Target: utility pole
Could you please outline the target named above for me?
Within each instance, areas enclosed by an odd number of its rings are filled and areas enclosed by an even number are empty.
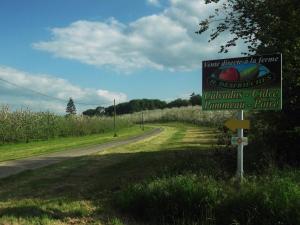
[[[142,129],[144,132],[144,121],[143,110],[142,113]]]
[[[116,128],[116,111],[115,98],[114,100],[114,137],[117,137]]]
[[[141,111],[140,118],[140,127],[142,130],[142,113]]]

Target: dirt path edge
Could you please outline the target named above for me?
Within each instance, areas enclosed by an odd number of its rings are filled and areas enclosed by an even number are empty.
[[[131,137],[125,140],[118,140],[112,141],[98,145],[94,145],[89,147],[82,147],[58,152],[50,153],[45,155],[37,156],[21,159],[6,161],[0,163],[0,179],[28,170],[31,170],[43,167],[63,161],[71,158],[78,157],[86,155],[94,154],[95,153],[100,152],[108,148],[116,147],[133,143],[155,136],[159,134],[163,131],[163,128],[157,128],[138,136]]]

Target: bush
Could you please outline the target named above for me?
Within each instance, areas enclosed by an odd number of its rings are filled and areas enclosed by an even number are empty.
[[[252,144],[247,147],[248,150],[245,153],[245,164],[251,168],[259,170],[274,166],[283,168],[288,165],[296,167],[300,167],[300,151],[298,151],[299,146],[300,134],[299,127],[295,124],[291,123],[291,117],[285,117],[283,112],[253,112],[248,115],[251,122],[251,129],[249,132],[249,142]]]
[[[221,225],[241,224],[242,225],[277,225],[281,224],[288,225],[295,225],[300,224],[300,189],[298,184],[287,178],[265,178],[258,181],[246,182],[239,192],[228,194],[228,198],[220,205],[216,211],[216,224]]]
[[[134,217],[148,221],[171,224],[190,224],[201,221],[208,223],[212,222],[214,215],[214,210],[223,198],[221,185],[211,178],[205,177],[200,178],[194,175],[180,175],[175,177],[165,178],[161,178],[148,183],[138,184],[132,186],[117,195],[116,202],[118,207],[125,212],[132,214]]]
[[[229,225],[235,224],[244,225],[296,225],[300,224],[300,190],[299,183],[293,177],[287,178],[281,178],[288,174],[284,174],[280,177],[276,176],[270,177],[266,176],[259,178],[252,178],[248,181],[246,181],[237,189],[235,184],[228,182],[227,183],[215,180],[209,177],[190,175],[180,175],[173,177],[163,178],[159,178],[147,183],[138,184],[131,186],[125,190],[118,193],[115,200],[117,207],[125,213],[128,213],[137,219],[145,221],[150,221],[156,224],[176,224],[181,225],[188,224],[201,225],[206,224]]]

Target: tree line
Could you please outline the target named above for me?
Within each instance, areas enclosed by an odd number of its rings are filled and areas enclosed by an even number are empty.
[[[193,93],[192,92],[189,99],[183,99],[179,98],[172,101],[168,103],[164,101],[157,99],[135,99],[128,102],[121,103],[116,105],[116,112],[118,115],[123,114],[128,114],[145,110],[162,109],[168,108],[188,106],[191,105],[193,106],[198,105],[202,105],[202,99],[201,95]],[[114,112],[114,105],[112,105],[105,108],[105,107],[100,106],[94,109],[89,109],[83,112],[83,115],[90,116],[101,116],[103,115],[112,116]]]

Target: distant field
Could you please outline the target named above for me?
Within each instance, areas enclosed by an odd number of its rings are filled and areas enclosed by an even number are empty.
[[[60,137],[76,137],[97,134],[102,134],[108,132],[112,132],[114,129],[114,121],[113,117],[90,117],[78,115],[67,116],[59,115],[49,112],[31,112],[30,110],[26,110],[11,111],[8,106],[0,106],[0,144],[15,143],[26,143],[43,140],[47,140]],[[127,128],[133,125],[133,122],[120,117],[116,121],[116,129]]]
[[[111,131],[106,133],[74,137],[56,138],[45,141],[37,141],[28,143],[10,144],[0,145],[0,162],[3,161],[18,159],[32,156],[45,154],[53,152],[63,151],[69,149],[88,146],[96,145],[115,140],[122,140],[134,136],[141,134],[144,132],[138,125],[127,128],[122,128],[117,131],[118,137],[113,137],[115,133]],[[145,126],[145,132],[152,128],[148,126]]]
[[[232,112],[228,111],[203,111],[200,106],[189,106],[185,107],[180,107],[168,108],[164,109],[146,110],[142,112],[138,112],[121,116],[123,119],[137,123],[141,123],[142,115],[143,113],[143,118],[145,122],[156,123],[169,122],[177,122],[188,123],[208,127],[206,126],[214,127],[218,126],[224,122],[228,117],[232,116]]]

